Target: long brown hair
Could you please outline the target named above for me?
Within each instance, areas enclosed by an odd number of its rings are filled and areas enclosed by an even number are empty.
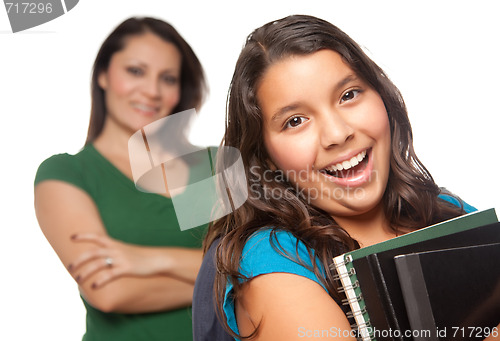
[[[288,231],[309,248],[311,257],[318,257],[324,266],[325,274],[315,266],[316,262],[312,258],[313,270],[325,286],[332,297],[338,299],[337,289],[333,271],[329,269],[332,258],[344,252],[359,248],[359,244],[325,212],[311,205],[294,191],[291,183],[278,177],[266,177],[262,175],[273,171],[268,164],[269,157],[263,142],[262,113],[257,100],[256,90],[266,70],[274,63],[292,55],[307,55],[323,49],[337,51],[352,70],[379,93],[385,105],[389,119],[392,142],[389,180],[383,199],[385,214],[394,230],[414,230],[462,214],[463,210],[438,198],[440,190],[427,170],[417,157],[413,149],[412,132],[405,104],[399,91],[380,67],[375,64],[350,37],[333,25],[321,19],[309,16],[294,15],[264,25],[250,34],[236,64],[228,96],[226,119],[226,129],[222,145],[238,148],[241,153],[247,179],[248,200],[242,206],[227,216],[213,223],[205,240],[205,249],[217,238],[221,237],[216,255],[217,261],[217,273],[215,283],[216,297],[219,315],[223,317],[222,300],[228,277],[232,281],[236,298],[241,287],[240,279],[244,278],[239,269],[240,259],[245,243],[254,232],[264,227]],[[277,198],[270,194],[277,190],[286,195]],[[218,165],[226,166],[221,158]],[[225,321],[226,330],[233,334]]]
[[[194,108],[198,109],[201,105],[207,90],[202,66],[193,50],[177,31],[170,24],[158,19],[147,17],[140,18],[132,17],[124,21],[114,29],[102,44],[94,62],[91,80],[91,113],[87,137],[85,145],[93,142],[99,135],[102,131],[107,113],[105,102],[105,97],[104,90],[98,85],[98,78],[100,74],[108,69],[110,61],[114,53],[118,52],[124,48],[128,37],[135,35],[140,35],[149,32],[153,33],[164,40],[176,46],[182,57],[181,73],[180,77],[181,89],[181,97],[177,106],[173,109],[172,113],[175,113]]]

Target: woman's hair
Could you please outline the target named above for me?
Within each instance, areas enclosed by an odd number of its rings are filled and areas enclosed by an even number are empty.
[[[180,80],[181,88],[181,97],[177,106],[173,109],[172,113],[176,113],[182,111],[193,108],[199,109],[205,96],[206,87],[203,69],[197,57],[189,45],[171,25],[161,20],[149,17],[139,18],[132,17],[126,20],[119,25],[106,39],[101,46],[94,63],[91,81],[91,114],[87,138],[85,144],[91,143],[102,131],[107,113],[104,90],[98,85],[98,78],[100,74],[108,69],[110,61],[113,55],[124,48],[129,37],[144,34],[149,32],[156,35],[165,41],[174,45],[181,54],[182,60]]]
[[[296,193],[291,183],[281,176],[269,176],[273,171],[269,164],[270,159],[263,141],[263,120],[256,93],[265,72],[273,64],[289,56],[308,55],[320,50],[328,49],[339,53],[345,63],[362,79],[377,91],[383,100],[389,117],[392,145],[389,180],[382,200],[387,218],[396,232],[417,229],[462,214],[463,210],[437,198],[440,190],[427,170],[414,153],[412,139],[412,132],[405,104],[399,91],[382,70],[362,50],[350,37],[329,22],[310,16],[294,15],[264,25],[249,35],[237,62],[228,95],[225,132],[223,145],[239,149],[246,171],[248,199],[241,207],[225,217],[213,223],[205,241],[205,251],[216,238],[221,237],[216,254],[217,270],[215,285],[218,313],[223,316],[222,303],[227,277],[232,281],[236,298],[241,284],[239,280],[245,278],[239,271],[240,258],[246,241],[256,231],[264,227],[273,227],[272,237],[276,229],[288,231],[309,248],[311,257],[317,256],[326,269],[326,277],[315,265],[312,269],[325,286],[332,297],[338,299],[337,288],[338,284],[334,279],[335,274],[329,266],[334,256],[358,248],[359,244],[325,212],[309,204],[307,200]],[[224,160],[218,160],[218,166],[224,167]],[[276,193],[282,194],[278,199]]]

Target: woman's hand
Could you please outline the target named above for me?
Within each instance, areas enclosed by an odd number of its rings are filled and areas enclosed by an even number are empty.
[[[86,282],[89,278],[93,277],[92,288],[96,289],[101,287],[113,280],[122,276],[131,276],[140,277],[156,275],[162,272],[161,261],[157,248],[140,246],[125,243],[114,239],[109,236],[91,233],[82,233],[71,236],[72,241],[78,243],[93,243],[95,247],[81,254],[75,261],[68,265],[68,269],[75,279],[80,285]]]

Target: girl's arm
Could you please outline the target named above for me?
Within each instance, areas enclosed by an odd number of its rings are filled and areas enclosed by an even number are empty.
[[[262,341],[297,340],[311,339],[318,340],[355,340],[348,321],[343,311],[319,284],[307,278],[298,275],[285,273],[272,273],[256,277],[244,284],[242,291],[236,300],[236,316],[240,335],[248,335],[254,331],[255,327],[259,325],[256,340]]]
[[[73,185],[58,180],[49,180],[39,183],[35,188],[35,209],[41,229],[65,266],[70,268],[71,274],[78,280],[81,293],[91,305],[105,312],[140,313],[167,310],[190,305],[192,300],[193,284],[201,264],[202,254],[201,250],[174,248],[159,248],[143,247],[119,242],[108,237],[96,206],[88,194]],[[114,260],[110,268],[106,263],[107,256]]]
[[[319,284],[311,280],[301,276],[285,273],[272,273],[256,277],[244,284],[242,291],[236,300],[236,316],[240,335],[248,336],[259,325],[256,340],[260,341],[285,340],[302,340],[306,339],[323,340],[356,340],[344,312]],[[500,340],[499,332],[500,328],[500,323],[492,334],[483,341],[493,341]]]

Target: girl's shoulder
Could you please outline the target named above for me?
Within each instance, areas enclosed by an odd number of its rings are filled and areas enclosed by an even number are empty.
[[[324,287],[313,271],[313,260],[318,268],[322,271],[324,271],[322,264],[314,255],[314,251],[306,247],[304,243],[294,236],[291,232],[280,229],[270,228],[264,228],[252,234],[245,244],[240,261],[240,272],[249,279],[259,275],[280,272],[296,274],[309,278],[319,283]]]
[[[441,199],[453,205],[458,207],[462,207],[466,213],[470,213],[476,211],[477,211],[477,209],[450,192],[444,188],[441,188],[441,193],[437,196]]]
[[[327,290],[322,282],[318,277],[313,270],[313,260],[317,266],[324,274],[324,268],[318,258],[314,256],[314,251],[307,248],[305,244],[288,231],[269,227],[265,227],[253,233],[246,242],[241,254],[240,265],[240,273],[246,278],[239,281],[244,282],[258,276],[275,273],[286,273],[301,276],[309,279],[319,284],[326,292]],[[225,294],[223,306],[226,316],[228,324],[234,332],[238,333],[238,329],[234,309],[233,286],[232,281],[228,281]]]

